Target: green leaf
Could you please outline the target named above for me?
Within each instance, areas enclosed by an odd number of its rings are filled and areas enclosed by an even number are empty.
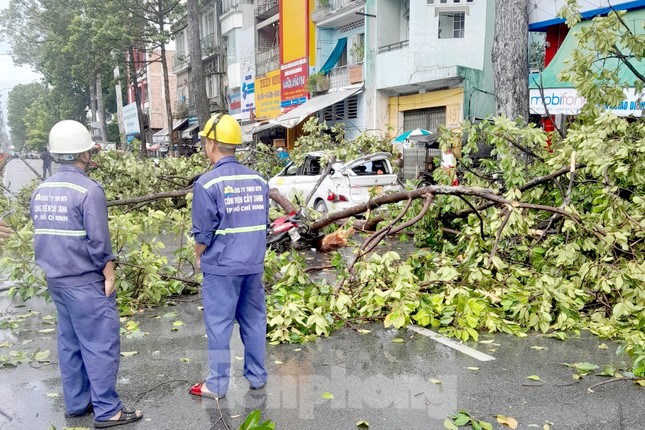
[[[134,351],[124,352],[123,351],[119,354],[121,354],[121,356],[128,357],[138,354],[138,351]]]
[[[529,375],[531,376],[527,376],[527,379],[534,381],[541,381],[540,377],[537,375]]]
[[[394,343],[403,343],[404,341],[404,339],[398,338],[393,338],[392,341]]]
[[[322,394],[322,398],[330,400],[335,398],[334,397],[333,394],[329,392],[325,392]]]
[[[438,385],[442,384],[442,381],[441,381],[437,379],[430,379],[430,382],[436,385]]]
[[[453,423],[453,421],[448,418],[447,417],[444,421],[444,428],[448,430],[459,430],[458,426]]]
[[[369,427],[369,423],[366,421],[360,421],[356,423],[356,427],[360,429],[368,429]]]

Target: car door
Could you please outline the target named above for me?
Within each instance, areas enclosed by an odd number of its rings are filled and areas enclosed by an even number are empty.
[[[294,185],[297,179],[300,168],[292,162],[291,161],[280,173],[269,180],[269,188],[276,188],[280,193],[289,198],[292,198],[293,194]]]
[[[294,180],[294,194],[298,194],[302,201],[307,197],[318,181],[322,173],[322,169],[319,156],[315,155],[307,155],[301,170]]]

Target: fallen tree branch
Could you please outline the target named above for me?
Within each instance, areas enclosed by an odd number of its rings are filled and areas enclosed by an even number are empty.
[[[496,205],[509,205],[513,207],[543,211],[553,213],[558,213],[571,219],[580,224],[581,220],[576,214],[569,213],[562,209],[550,206],[526,203],[511,200],[496,194],[489,189],[459,186],[447,186],[431,185],[426,187],[413,190],[403,191],[379,196],[372,199],[365,203],[337,212],[331,214],[314,222],[311,226],[311,230],[316,231],[338,220],[360,214],[386,204],[395,203],[405,200],[423,198],[426,194],[441,195],[470,196],[479,197],[490,201],[479,206],[478,209],[481,210],[483,206],[490,207]],[[563,172],[569,172],[568,166]]]
[[[550,181],[560,176],[570,173],[571,169],[569,165],[547,175],[534,179],[517,188],[522,192]],[[463,218],[469,214],[474,213],[474,209],[465,209],[454,214],[447,214],[443,217],[448,219]],[[495,203],[489,201],[480,205],[475,209],[481,211],[495,205]],[[579,164],[574,167],[578,170],[587,166],[584,164]]]
[[[269,192],[269,198],[274,201],[288,213],[297,212],[297,210],[294,205],[290,202],[288,198],[280,193],[277,189],[271,188]]]
[[[184,189],[164,192],[152,194],[136,197],[131,198],[108,201],[107,204],[108,207],[136,204],[167,198],[180,197],[186,196],[188,194],[193,192],[192,186],[191,188]]]
[[[304,202],[304,206],[308,206],[309,202],[325,178],[330,174],[332,167],[336,160],[336,156],[333,155],[327,165],[323,173],[318,180],[310,192],[307,196]]]
[[[487,267],[491,267],[490,266],[495,256],[501,237],[503,231],[505,227],[509,220],[513,210],[512,208],[508,208],[503,211],[506,212],[504,219],[502,223],[498,229],[491,253],[487,263]]]

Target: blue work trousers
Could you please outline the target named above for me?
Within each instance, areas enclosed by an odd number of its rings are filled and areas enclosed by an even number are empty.
[[[106,298],[104,288],[104,281],[70,287],[49,287],[49,291],[58,311],[58,352],[65,404],[67,413],[75,414],[85,411],[91,401],[96,420],[107,420],[117,414],[123,407],[115,388],[120,357],[119,315],[116,306],[116,292]]]
[[[228,390],[230,375],[230,340],[235,319],[239,323],[241,339],[244,345],[244,376],[252,387],[259,387],[267,381],[267,373],[265,369],[266,339],[266,306],[264,288],[262,284],[262,273],[247,275],[233,275],[223,276],[205,273],[203,279],[202,297],[204,308],[204,317],[208,343],[209,375],[205,382],[208,389],[214,393],[224,395]]]

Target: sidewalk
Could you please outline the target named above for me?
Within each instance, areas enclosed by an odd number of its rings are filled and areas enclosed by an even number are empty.
[[[206,375],[206,345],[199,296],[183,297],[177,305],[151,309],[127,319],[139,322],[141,331],[150,333],[138,339],[122,338],[122,352],[137,352],[132,356],[122,357],[118,388],[125,403],[144,410],[145,418],[137,424],[122,428],[145,429],[236,429],[248,413],[261,408],[263,420],[269,418],[276,423],[276,429],[354,429],[358,421],[367,421],[370,429],[442,429],[445,417],[464,409],[474,417],[493,423],[495,428],[503,428],[494,420],[497,413],[513,417],[520,423],[518,429],[540,428],[549,421],[552,429],[581,430],[644,429],[643,391],[630,382],[618,382],[605,385],[590,394],[586,388],[607,379],[589,375],[578,382],[571,377],[575,370],[561,364],[587,361],[599,365],[618,364],[613,344],[606,351],[597,347],[603,342],[587,335],[562,342],[538,335],[521,338],[504,335],[481,335],[492,342],[469,345],[497,358],[493,361],[482,362],[409,330],[386,330],[375,324],[367,335],[346,329],[310,344],[269,346],[266,360],[270,378],[265,390],[251,392],[242,374],[243,349],[237,331],[232,336],[232,378],[229,392],[218,408],[216,401],[198,399],[188,394],[188,387]],[[30,317],[13,330],[0,330],[0,344],[7,341],[14,346],[0,348],[0,356],[12,350],[51,350],[51,365],[35,363],[0,369],[0,429],[43,429],[71,427],[92,427],[92,417],[65,420],[57,359],[54,327],[45,317],[54,313],[53,305],[38,301],[12,305],[4,293],[0,298],[3,321],[34,309],[42,314]],[[530,375],[539,375],[543,383],[525,379]],[[182,321],[177,331],[172,331],[174,321]],[[333,399],[323,399],[323,393],[332,393]],[[400,344],[391,341],[395,338],[404,339]]]

